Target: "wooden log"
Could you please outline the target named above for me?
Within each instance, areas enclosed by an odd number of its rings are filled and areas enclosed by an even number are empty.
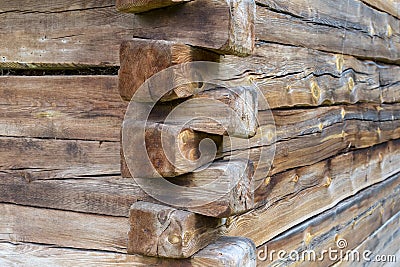
[[[192,258],[186,259],[173,259],[146,257],[135,255],[124,254],[101,251],[97,251],[66,248],[62,247],[57,248],[49,245],[45,245],[22,243],[16,243],[0,242],[0,264],[4,266],[15,264],[17,262],[22,265],[37,266],[58,266],[62,267],[75,266],[98,266],[111,265],[119,267],[125,267],[139,265],[150,266],[208,266],[223,267],[227,265],[249,267],[255,265],[255,246],[250,240],[238,237],[222,237],[198,252]]]
[[[327,51],[359,57],[395,63],[400,63],[400,40],[398,35],[400,27],[400,20],[385,13],[380,12],[357,0],[350,0],[343,5],[337,5],[337,1],[315,1],[311,4],[318,12],[307,12],[310,2],[304,0],[288,1],[258,0],[256,26],[257,30],[256,37],[263,41],[301,46],[323,51]],[[375,19],[371,25],[371,18]]]
[[[123,128],[123,136],[122,143],[124,151],[124,155],[130,170],[135,178],[148,178],[173,177],[190,172],[204,165],[213,161],[216,155],[220,153],[222,142],[222,136],[210,134],[194,131],[189,128],[182,128],[176,126],[156,123],[131,121],[125,121]],[[138,151],[142,151],[148,155],[144,157],[142,155],[138,156]],[[144,133],[141,131],[144,127]]]
[[[374,184],[382,181],[399,172],[399,152],[400,142],[396,140],[370,148],[344,154],[316,164],[293,170],[268,178],[262,186],[256,190],[255,201],[259,203],[260,199],[266,200],[261,207],[231,219],[227,224],[226,235],[239,235],[252,239],[258,246],[284,232],[301,222],[331,208],[341,201]],[[268,228],[263,224],[268,221]]]
[[[0,76],[0,111],[2,115],[0,121],[0,136],[33,137],[60,139],[72,139],[106,141],[120,141],[119,133],[125,110],[127,105],[119,98],[117,87],[118,79],[114,76],[99,75],[99,76]]]
[[[397,213],[387,221],[383,225],[364,240],[356,247],[353,249],[360,252],[368,251],[372,252],[367,256],[370,260],[369,262],[364,260],[364,266],[373,266],[373,264],[376,264],[376,255],[384,255],[387,261],[382,261],[383,264],[389,264],[397,261],[396,253],[398,249],[398,241],[400,237],[400,232],[398,226],[400,223],[400,213]],[[332,266],[351,266],[351,262],[346,259],[347,258],[343,258]]]
[[[218,87],[198,93],[189,98],[184,101],[177,101],[165,103],[159,103],[154,106],[149,116],[148,120],[171,125],[178,125],[187,127],[196,131],[220,135],[227,135],[246,139],[255,135],[258,127],[257,114],[258,116],[258,97],[255,88],[250,86],[239,86],[230,88]]]
[[[221,63],[232,68],[231,78],[238,83],[247,84],[251,80],[258,86],[271,108],[299,106],[316,106],[347,103],[352,104],[361,102],[382,103],[394,103],[400,100],[399,82],[400,68],[394,65],[375,64],[350,56],[313,50],[300,47],[288,46],[263,42],[258,42],[253,55],[240,59],[233,56],[227,56],[221,59]]]
[[[400,2],[397,0],[390,1],[382,0],[361,0],[365,3],[379,10],[383,11],[392,15],[400,19]]]
[[[120,175],[120,144],[116,142],[86,141],[80,140],[52,140],[28,138],[0,137],[0,147],[3,147],[0,151],[0,157],[2,160],[0,166],[0,172],[8,174],[15,174],[29,181],[38,179],[85,178],[108,175]],[[14,156],[18,154],[17,158]]]
[[[135,39],[131,41],[125,41],[121,44],[120,53],[119,88],[120,95],[125,100],[130,101],[132,97],[136,92],[144,83],[144,82],[155,74],[172,66],[194,61],[211,61],[218,62],[220,56],[212,52],[198,48],[183,44],[169,41],[155,40]],[[143,96],[144,100],[151,101],[156,101],[163,96],[162,100],[168,100],[191,96],[198,88],[198,84],[192,82],[189,84],[182,84],[181,78],[192,75],[191,69],[180,68],[170,71],[171,77],[164,77],[162,89],[157,86],[149,86],[148,91],[148,95]],[[136,94],[135,98],[136,100],[140,97]],[[193,75],[201,75],[199,74],[193,73]]]
[[[0,240],[2,241],[35,243],[57,245],[63,247],[81,248],[84,249],[120,252],[126,253],[127,235],[129,228],[128,218],[123,217],[104,216],[74,212],[47,209],[28,207],[1,203],[0,208],[2,216],[0,216]],[[23,214],[23,219],[20,218]]]
[[[400,203],[398,195],[400,189],[399,184],[399,176],[398,174],[385,181],[371,187],[361,192],[355,196],[344,201],[337,206],[295,227],[289,231],[267,242],[258,248],[270,252],[273,250],[297,251],[301,254],[304,250],[314,250],[317,258],[322,260],[297,262],[291,261],[288,255],[284,255],[281,260],[276,259],[276,253],[273,264],[268,260],[263,261],[259,259],[257,263],[258,266],[270,266],[271,263],[275,266],[327,266],[332,264],[340,259],[340,253],[334,254],[330,254],[337,259],[330,260],[329,254],[322,257],[320,256],[324,249],[335,249],[340,251],[338,244],[339,240],[345,240],[344,245],[343,252],[356,248],[359,244],[383,225],[400,210]],[[258,252],[260,256],[260,250]]]
[[[187,2],[192,0],[138,0],[117,0],[116,2],[116,6],[117,10],[121,12],[134,13],[139,13],[148,11],[153,9],[162,8]]]
[[[217,228],[220,223],[218,219],[203,216],[184,211],[178,210],[165,206],[144,202],[137,202],[132,205],[130,212],[130,228],[128,242],[128,253],[133,254],[139,254],[149,256],[175,258],[188,258],[198,251],[216,240],[220,234]]]

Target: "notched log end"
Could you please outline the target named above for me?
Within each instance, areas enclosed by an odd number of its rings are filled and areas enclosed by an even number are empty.
[[[255,1],[251,0],[239,0],[235,1],[227,1],[229,5],[231,15],[229,25],[229,38],[227,42],[221,50],[226,52],[226,53],[244,57],[249,55],[253,52],[255,44],[255,22],[256,6]]]

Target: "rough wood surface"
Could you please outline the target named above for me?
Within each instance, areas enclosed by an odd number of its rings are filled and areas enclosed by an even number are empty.
[[[365,3],[377,9],[388,13],[400,19],[400,1],[398,0],[361,0]]]
[[[119,133],[125,110],[127,105],[118,96],[117,84],[118,80],[115,76],[32,76],[27,77],[13,76],[0,76],[0,136],[33,137],[63,139],[73,139],[107,141],[120,141]]]
[[[256,200],[266,199],[265,205],[232,219],[227,226],[227,235],[244,236],[253,240],[257,246],[267,241],[303,221],[331,208],[344,199],[354,195],[361,190],[374,184],[382,181],[399,172],[399,156],[400,142],[398,140],[370,148],[344,154],[316,164],[293,170],[266,179],[265,183],[256,192]],[[268,221],[268,227],[264,226]]]
[[[204,165],[213,161],[215,156],[221,152],[222,136],[209,134],[195,131],[189,128],[182,128],[177,126],[150,122],[147,123],[138,121],[124,121],[122,138],[123,152],[127,165],[133,177],[138,178],[148,178],[173,177],[190,172]],[[140,150],[144,154],[137,154]],[[145,123],[145,127],[141,126]]]
[[[24,178],[29,181],[40,179],[49,179],[93,177],[108,175],[120,175],[120,146],[119,142],[86,141],[80,140],[66,140],[26,138],[0,137],[0,158],[2,159],[0,165],[0,172],[7,174],[13,174]]]
[[[121,44],[120,53],[119,90],[121,97],[125,100],[130,101],[132,97],[136,92],[144,83],[144,82],[155,74],[172,66],[194,61],[219,61],[220,56],[212,52],[187,45],[170,41],[156,40],[135,39],[130,41],[125,41]],[[152,96],[156,98],[163,96],[163,100],[186,97],[194,94],[195,90],[198,90],[197,84],[193,83],[187,84],[181,84],[181,76],[186,76],[180,72],[191,73],[189,68],[180,68],[171,72],[171,77],[165,77],[169,79],[163,79],[163,87],[154,86],[148,87],[149,95],[146,99],[152,100]],[[165,89],[171,89],[171,91],[164,95]],[[195,73],[192,75],[201,75]],[[139,98],[136,94],[135,98]]]
[[[323,51],[328,51],[343,54],[395,63],[400,63],[400,20],[372,8],[358,0],[349,0],[340,5],[334,0],[324,1],[316,0],[311,3],[306,0],[287,1],[269,0],[257,0],[256,38],[263,41],[301,46]],[[370,18],[374,18],[372,24]],[[311,5],[313,10],[308,9]]]
[[[255,266],[255,246],[250,240],[238,237],[222,237],[198,252],[189,259],[172,259],[147,257],[102,251],[82,250],[35,244],[0,242],[0,264],[3,266],[15,266],[13,265],[34,267],[49,266],[70,267],[71,265],[76,266],[115,266],[119,267],[142,266],[157,266],[172,267],[176,266],[199,267],[215,267],[236,266],[251,267]]]
[[[258,42],[253,55],[241,59],[231,56],[227,56],[221,59],[221,63],[232,68],[230,78],[246,84],[250,81],[255,83],[268,101],[270,108],[301,106],[315,106],[346,103],[352,104],[360,102],[385,103],[400,102],[400,66],[379,64],[338,53],[327,53],[301,47],[287,46],[262,42]]]
[[[116,7],[118,11],[130,13],[139,13],[148,11],[153,9],[162,8],[187,2],[192,0],[116,0]]]
[[[217,227],[220,223],[219,219],[198,215],[185,211],[179,210],[165,206],[146,202],[135,202],[130,209],[130,228],[128,242],[128,253],[157,257],[178,258],[188,258],[198,251],[216,240],[221,233]]]
[[[400,202],[398,196],[400,188],[400,183],[399,175],[395,175],[386,181],[371,187],[361,192],[355,196],[344,201],[335,207],[297,226],[289,231],[270,241],[265,244],[269,251],[274,250],[278,251],[282,249],[288,251],[295,250],[301,252],[307,249],[315,249],[317,256],[321,256],[322,251],[329,248],[338,249],[336,242],[341,239],[345,239],[347,244],[344,251],[353,249],[377,230],[399,212],[400,208]],[[277,260],[272,266],[306,266],[329,266],[336,261],[330,261],[327,254],[323,261],[305,261],[296,263],[288,259],[287,255],[281,260]],[[259,261],[257,266],[271,266],[271,261]],[[258,247],[265,249],[265,245]]]
[[[400,122],[398,110],[399,105],[360,105],[356,106],[340,106],[315,109],[278,110],[273,112],[277,127],[275,134],[270,128],[270,114],[266,114],[267,126],[263,127],[264,121],[260,119],[261,126],[257,135],[247,141],[233,138],[224,138],[223,151],[224,158],[250,158],[254,163],[256,169],[255,180],[259,181],[268,175],[272,175],[288,169],[312,164],[335,155],[349,149],[366,147],[392,140],[400,137],[399,126]],[[262,156],[275,153],[272,165],[267,159],[273,159]],[[273,134],[269,140],[264,140],[269,134]],[[262,112],[259,117],[263,117]]]
[[[363,266],[386,266],[398,262],[398,255],[395,255],[399,247],[400,233],[399,224],[400,226],[400,212],[391,217],[388,221],[359,244],[354,250],[361,252],[367,251],[367,250],[371,251],[371,255],[367,258],[371,258],[371,262],[365,261],[362,262]],[[332,266],[352,266],[352,262],[345,260],[347,259],[342,259]],[[394,256],[397,258],[391,258],[387,261],[377,262],[375,258],[378,255],[390,256]]]
[[[14,242],[24,242],[55,245],[63,247],[90,249],[121,252],[126,252],[127,236],[129,229],[128,219],[124,217],[103,216],[97,215],[74,212],[28,207],[9,204],[0,204],[0,209],[2,216],[0,216],[0,240]]]

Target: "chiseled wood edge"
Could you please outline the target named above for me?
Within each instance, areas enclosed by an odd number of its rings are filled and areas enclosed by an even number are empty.
[[[198,251],[216,240],[221,234],[219,227],[221,223],[219,219],[203,216],[161,205],[145,202],[136,202],[131,206],[129,218],[130,226],[130,230],[128,236],[128,253],[156,257],[179,258],[188,258]]]
[[[377,255],[391,255],[396,256],[396,263],[399,260],[398,255],[395,255],[399,248],[400,232],[399,226],[400,224],[400,211],[387,221],[378,229],[369,236],[356,247],[353,249],[362,253],[367,250],[371,251],[371,255],[368,255],[371,260]],[[334,265],[332,265],[336,267],[341,266],[345,267],[348,266],[353,266],[351,261],[344,259],[342,259]],[[364,266],[374,266],[375,262],[364,262]]]
[[[331,208],[341,201],[374,184],[381,182],[399,172],[400,157],[398,152],[400,148],[400,140],[395,140],[374,147],[345,154],[308,166],[289,171],[279,176],[266,179],[264,187],[270,189],[258,189],[265,192],[261,198],[256,191],[256,201],[267,200],[264,205],[241,215],[232,218],[228,221],[226,235],[243,236],[252,239],[257,246],[262,244],[301,222]],[[264,227],[266,221],[268,221],[268,227]],[[268,220],[275,218],[272,222]]]
[[[119,90],[121,97],[129,102],[134,94],[136,102],[140,98],[144,101],[156,101],[160,98],[165,101],[191,96],[198,89],[196,83],[184,84],[180,79],[181,76],[186,77],[190,76],[190,69],[186,68],[177,68],[168,73],[167,77],[163,77],[162,88],[158,88],[159,86],[149,86],[149,88],[141,88],[146,92],[139,92],[142,94],[135,95],[137,91],[144,83],[148,79],[154,75],[172,66],[195,61],[205,61],[218,62],[220,57],[218,54],[203,49],[172,41],[158,40],[136,39],[122,42],[120,50]],[[171,91],[164,95],[164,90],[171,89]],[[195,73],[193,75],[202,75]],[[150,90],[148,93],[145,89]],[[192,77],[195,79],[200,77]]]
[[[400,191],[400,175],[396,174],[387,180],[363,190],[356,195],[342,202],[338,205],[315,217],[310,220],[306,221],[275,238],[259,246],[257,254],[262,257],[267,248],[271,253],[272,249],[277,251],[282,250],[290,251],[295,250],[301,252],[307,249],[314,250],[320,257],[322,250],[331,248],[340,250],[337,246],[338,240],[342,239],[346,240],[346,245],[343,251],[350,250],[355,248],[394,216],[400,211],[400,199],[398,195]],[[329,266],[335,262],[330,260],[326,254],[323,260],[314,262],[304,261],[300,266],[315,266],[313,264],[321,264],[316,266]],[[286,256],[281,260],[277,260],[273,264],[278,267],[281,263],[285,266],[300,265],[290,260]],[[270,266],[271,262],[266,260],[264,261],[259,258],[257,266]],[[338,256],[336,261],[341,258]]]
[[[84,267],[88,266],[93,267],[110,265],[120,267],[129,267],[138,265],[171,267],[178,266],[220,267],[231,266],[254,267],[256,263],[255,252],[255,247],[251,240],[240,237],[222,237],[201,250],[188,259],[173,259],[149,257],[101,251],[97,251],[59,247],[54,247],[50,245],[44,245],[15,242],[11,243],[7,242],[0,242],[0,265],[5,266],[13,265],[17,262],[23,266],[57,266],[61,267],[80,266]]]
[[[132,13],[139,13],[148,11],[154,9],[162,8],[175,5],[180,4],[191,1],[192,0],[116,0],[116,6],[117,10],[121,12]]]

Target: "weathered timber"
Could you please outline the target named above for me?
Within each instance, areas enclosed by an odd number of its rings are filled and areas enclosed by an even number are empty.
[[[0,209],[2,216],[0,216],[0,240],[14,242],[25,242],[58,245],[57,246],[120,252],[126,253],[127,235],[129,228],[129,223],[127,217],[122,217],[104,216],[74,212],[47,209],[37,208],[7,204],[0,204]]]
[[[326,121],[320,121],[316,123],[312,120],[309,121],[305,120],[302,127],[302,123],[285,126],[277,128],[276,140],[283,140],[271,144],[265,141],[265,134],[258,134],[254,137],[250,139],[248,143],[235,139],[224,143],[223,154],[225,159],[232,158],[248,158],[253,161],[256,170],[255,177],[257,181],[263,179],[268,175],[272,175],[284,171],[288,169],[302,166],[312,164],[340,153],[353,148],[362,148],[385,142],[400,137],[400,121],[398,118],[399,113],[390,108],[385,112],[380,112],[376,108],[360,107],[349,108],[350,113],[347,120],[343,120],[346,116],[346,109],[332,109],[332,114],[325,113]],[[288,129],[295,129],[294,132],[300,135],[287,137]],[[264,154],[268,156],[276,152],[271,166],[271,158],[264,157]],[[298,111],[294,111],[295,116],[301,121]],[[314,123],[311,127],[307,126],[309,122]],[[261,126],[261,131],[268,132]],[[321,113],[322,109],[315,113]],[[335,121],[335,117],[340,120]],[[247,151],[242,149],[247,147]],[[269,138],[273,140],[276,138]]]
[[[260,0],[257,3],[256,38],[265,41],[306,47],[319,50],[351,55],[358,57],[385,61],[395,63],[400,63],[400,41],[399,36],[400,20],[372,8],[358,0],[350,0],[340,6],[335,0],[325,1],[313,1],[312,6],[316,8],[316,12],[309,12],[310,1],[302,0],[290,1]],[[370,18],[374,18],[373,23]]]
[[[253,267],[255,264],[255,246],[251,241],[245,238],[237,237],[222,237],[198,252],[189,259],[178,259],[158,258],[101,251],[83,250],[67,248],[58,248],[48,245],[44,245],[21,243],[0,242],[0,265],[5,266],[14,265],[17,261],[20,266],[58,266],[62,267],[77,266],[108,266],[127,267],[140,265],[147,266],[161,266],[165,267],[184,266],[192,266],[217,267],[234,266]]]
[[[255,5],[254,1],[235,1],[231,4],[221,0],[209,0],[194,1],[181,6],[154,11],[139,15],[125,14],[117,12],[114,0],[105,0],[100,2],[95,0],[84,1],[80,0],[71,4],[60,1],[45,0],[39,4],[35,1],[29,0],[18,2],[6,0],[0,3],[1,16],[3,23],[3,37],[0,41],[0,46],[5,48],[2,52],[0,66],[6,68],[24,67],[25,68],[36,67],[36,63],[48,63],[38,65],[52,67],[78,67],[82,65],[113,66],[119,65],[118,49],[122,41],[132,39],[132,36],[155,39],[167,39],[196,46],[202,46],[226,53],[245,55],[250,53],[254,45],[254,27]],[[23,62],[31,64],[20,64],[16,62]]]
[[[269,251],[274,250],[278,251],[282,249],[288,251],[297,250],[300,254],[306,250],[315,250],[317,259],[324,259],[317,261],[307,261],[299,262],[294,266],[329,266],[340,259],[340,254],[336,254],[337,258],[332,261],[328,255],[321,257],[323,250],[328,248],[340,250],[338,247],[339,240],[345,240],[346,244],[343,250],[345,252],[356,247],[400,211],[400,202],[398,196],[400,188],[400,180],[398,174],[385,181],[371,187],[361,192],[355,196],[344,201],[335,207],[299,225],[259,247],[259,249],[264,249],[267,247]],[[286,254],[280,261],[275,258],[276,262],[272,266],[292,266],[295,262],[290,260]],[[270,266],[271,262],[258,260],[258,266]]]
[[[143,200],[150,202],[160,203],[144,192],[134,179],[125,179],[118,176],[102,176],[56,179],[42,179],[39,175],[37,180],[31,180],[17,172],[0,172],[0,202],[63,210],[75,211],[96,214],[128,217],[129,209],[132,203]],[[214,163],[206,170],[186,175],[186,178],[178,177],[170,181],[178,185],[185,186],[200,186],[214,182],[215,186],[203,187],[197,190],[193,189],[192,194],[186,198],[180,195],[182,204],[187,204],[185,208],[190,211],[212,217],[225,217],[242,213],[252,207],[254,202],[254,190],[252,178],[253,172],[252,165],[237,161],[229,163]],[[163,196],[168,198],[168,194]]]
[[[178,258],[188,258],[198,251],[216,240],[220,236],[220,231],[218,227],[220,223],[219,219],[198,215],[185,211],[179,210],[165,206],[146,202],[135,202],[130,209],[130,228],[128,242],[128,253],[159,257]]]
[[[237,72],[232,71],[231,78],[246,85],[251,80],[258,86],[271,108],[298,106],[317,106],[331,104],[367,102],[378,103],[391,103],[400,101],[400,66],[377,64],[341,54],[327,53],[301,47],[287,46],[262,42],[258,42],[253,55],[239,59],[233,56],[227,56],[221,59],[221,63],[230,67]]]
[[[122,101],[118,95],[117,85],[118,79],[114,76],[36,76],[30,77],[0,76],[0,136],[32,137],[66,139],[94,140],[103,141],[119,141],[119,132],[127,104]]]
[[[256,209],[232,219],[228,224],[226,235],[238,235],[251,238],[258,246],[303,221],[331,208],[341,201],[374,184],[382,181],[399,172],[399,157],[400,141],[396,140],[381,145],[348,153],[308,166],[267,178],[262,186],[256,190],[256,202],[260,203],[264,199],[265,204]],[[268,220],[268,228],[264,225]]]
[[[2,173],[15,174],[26,179],[28,181],[39,179],[48,179],[94,177],[108,175],[120,175],[120,142],[85,141],[81,140],[52,140],[28,138],[0,137],[0,159],[1,157],[0,170]]]
[[[0,172],[0,202],[30,206],[80,212],[115,216],[128,217],[130,205],[135,202],[141,200],[148,200],[151,198],[131,179],[126,179],[116,176],[110,176],[86,178],[82,177],[78,179],[74,178],[69,179],[31,180],[17,174],[8,174]]]
[[[134,39],[130,41],[125,41],[121,44],[120,53],[119,90],[121,97],[125,100],[130,101],[132,97],[141,86],[143,86],[144,82],[155,74],[172,66],[189,62],[198,61],[219,61],[220,56],[212,52],[202,49],[179,43],[169,41],[157,40]],[[190,78],[191,75],[200,75],[202,74],[192,73],[190,68],[181,67],[171,71],[169,76],[163,78],[163,88],[156,85],[149,84],[147,88],[142,88],[148,95],[141,98],[150,101],[156,101],[163,96],[161,100],[168,100],[176,98],[188,97],[198,90],[198,84],[193,82],[188,84],[182,78]],[[193,77],[193,81],[198,77]],[[136,94],[135,99],[139,98]]]
[[[0,142],[3,149],[1,152],[3,160],[1,166],[2,173],[15,173],[23,177],[28,180],[43,179],[52,179],[74,177],[74,178],[85,177],[94,177],[100,175],[117,175],[120,173],[119,162],[119,143],[115,142],[106,142],[71,140],[46,140],[27,138],[0,137]],[[18,161],[8,155],[14,155],[18,150]]]
[[[195,131],[189,128],[182,128],[178,126],[149,122],[130,121],[125,121],[123,128],[122,144],[124,156],[130,171],[135,178],[149,178],[172,177],[184,174],[192,171],[204,165],[213,161],[216,155],[220,153],[222,142],[222,136],[209,134]],[[138,151],[143,151],[143,154],[138,155]]]
[[[162,8],[187,2],[192,0],[116,0],[116,6],[117,10],[121,12],[134,13],[139,13],[148,11],[153,9]]]
[[[400,19],[400,2],[397,0],[361,0],[365,3],[377,9],[388,13]]]
[[[400,241],[400,230],[398,226],[400,225],[400,212],[391,217],[388,221],[359,244],[359,245],[353,249],[360,252],[363,252],[368,250],[372,253],[368,257],[372,261],[364,261],[363,266],[373,266],[377,264],[374,260],[375,255],[395,255],[399,247],[398,239]],[[337,262],[334,266],[352,266],[352,262],[344,258]],[[386,263],[388,264],[391,262],[397,262],[399,258],[392,258]],[[384,262],[382,262],[382,266],[386,266]]]

